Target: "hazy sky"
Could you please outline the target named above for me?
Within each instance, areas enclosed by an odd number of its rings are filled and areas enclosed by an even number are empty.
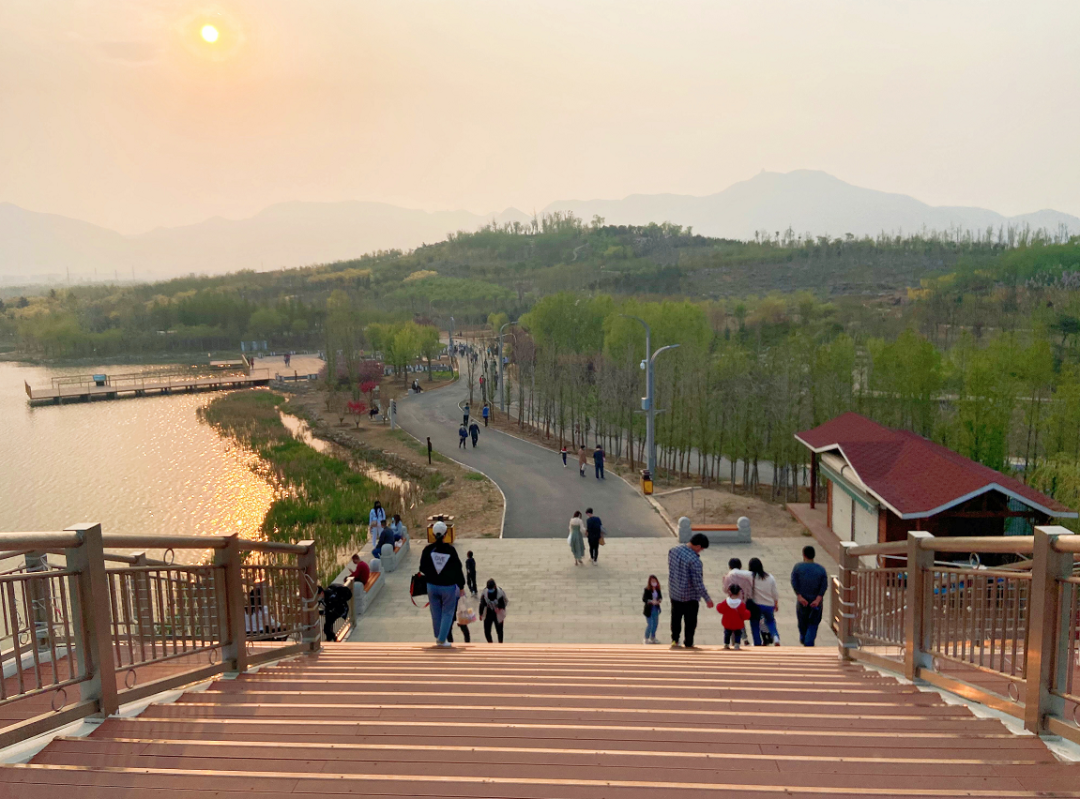
[[[199,221],[211,215],[242,217],[283,200],[376,200],[429,209],[499,210],[512,205],[529,212],[557,199],[617,198],[632,193],[713,193],[762,170],[822,169],[857,185],[910,194],[933,204],[980,205],[1012,215],[1048,207],[1080,215],[1080,0],[510,0],[0,0],[0,201],[88,220],[126,232]],[[206,23],[221,30],[214,45],[199,36]]]

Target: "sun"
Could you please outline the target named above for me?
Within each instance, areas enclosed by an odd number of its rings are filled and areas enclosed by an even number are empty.
[[[219,37],[219,32],[213,25],[205,25],[201,30],[201,35],[204,40],[209,43],[213,43],[217,41]]]

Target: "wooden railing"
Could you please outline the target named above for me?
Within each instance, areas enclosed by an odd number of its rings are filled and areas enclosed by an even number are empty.
[[[934,685],[1018,717],[1031,732],[1057,734],[1080,743],[1080,577],[1074,575],[1074,555],[1080,552],[1080,538],[1063,527],[1037,527],[1033,536],[937,538],[925,532],[910,532],[905,542],[858,546],[846,541],[841,545],[839,574],[832,584],[832,617],[842,657],[867,662]],[[1018,562],[987,568],[980,564],[985,555],[1011,555]],[[949,559],[967,555],[967,561]]]
[[[106,716],[116,713],[121,705],[225,672],[242,672],[254,665],[298,653],[317,651],[320,641],[315,543],[288,544],[250,541],[234,536],[210,537],[103,535],[99,524],[83,524],[55,533],[0,533],[0,553],[6,558],[25,557],[25,564],[0,573],[0,660],[3,666],[0,707],[9,726],[0,729],[0,748],[89,716]],[[144,556],[106,553],[105,546],[126,549],[164,549],[164,559],[151,561]],[[203,565],[173,564],[177,550],[211,552]],[[65,562],[62,568],[48,564],[44,552],[62,553]]]

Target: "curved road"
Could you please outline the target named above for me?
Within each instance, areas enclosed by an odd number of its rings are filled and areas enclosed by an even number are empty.
[[[478,446],[474,449],[469,441],[467,450],[458,449],[458,430],[462,417],[457,403],[467,397],[467,389],[460,383],[404,398],[397,404],[397,420],[404,429],[422,441],[430,435],[435,451],[483,472],[496,482],[507,498],[503,538],[566,538],[569,519],[574,510],[584,511],[589,506],[601,518],[609,537],[669,537],[671,533],[651,505],[622,479],[610,472],[603,481],[595,479],[590,459],[585,480],[579,477],[575,456],[571,455],[568,467],[564,469],[558,453],[489,428],[481,428]]]

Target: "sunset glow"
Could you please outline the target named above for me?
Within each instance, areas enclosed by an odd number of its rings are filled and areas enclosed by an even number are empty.
[[[205,25],[201,30],[201,35],[204,40],[209,43],[213,43],[217,41],[219,36],[218,30],[213,25]]]

